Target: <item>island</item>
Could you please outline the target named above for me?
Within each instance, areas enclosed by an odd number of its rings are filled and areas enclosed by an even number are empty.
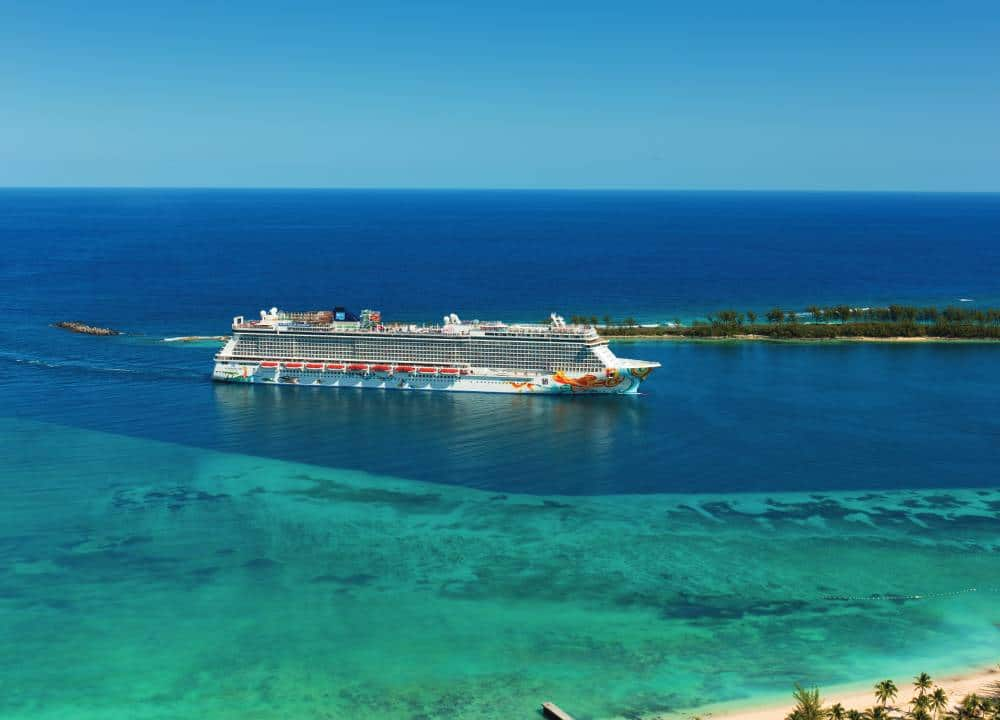
[[[671,322],[641,325],[632,318],[616,321],[605,314],[602,325],[596,316],[573,316],[571,322],[594,325],[603,336],[611,338],[660,339],[810,340],[858,340],[881,341],[957,340],[1000,340],[1000,309],[949,306],[945,308],[892,305],[885,307],[854,307],[840,305],[826,308],[812,306],[803,310],[787,310],[777,307],[759,315],[754,311],[722,310],[686,323],[678,319]]]

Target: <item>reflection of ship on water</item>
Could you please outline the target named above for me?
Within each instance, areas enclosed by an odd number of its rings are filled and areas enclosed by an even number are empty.
[[[554,312],[546,324],[508,324],[497,321],[462,322],[456,314],[445,315],[443,325],[384,324],[380,312],[365,309],[358,318],[342,308],[306,313],[284,313],[274,308],[261,312],[259,321],[235,316],[232,325],[233,336],[216,355],[213,379],[226,382],[311,385],[334,388],[536,394],[633,394],[659,363],[617,357],[592,325],[568,324]]]
[[[255,454],[328,466],[451,484],[532,492],[557,487],[575,493],[607,492],[607,486],[596,488],[579,487],[580,477],[607,481],[620,471],[621,453],[644,445],[649,429],[644,420],[650,411],[643,403],[622,403],[611,398],[589,403],[539,402],[520,395],[479,395],[432,393],[321,392],[306,386],[280,388],[275,386],[215,384],[214,392],[220,416],[230,437],[253,438]]]

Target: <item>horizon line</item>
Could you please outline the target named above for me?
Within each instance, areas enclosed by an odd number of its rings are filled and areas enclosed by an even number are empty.
[[[871,189],[819,188],[706,188],[644,187],[568,187],[466,186],[381,186],[239,185],[27,185],[10,185],[0,184],[0,191],[7,190],[192,190],[215,191],[331,191],[350,192],[355,191],[377,192],[513,192],[646,193],[707,193],[814,194],[898,194],[945,195],[1000,195],[1000,190]]]

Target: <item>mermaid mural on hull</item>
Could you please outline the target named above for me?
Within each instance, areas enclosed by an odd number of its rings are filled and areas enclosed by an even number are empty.
[[[647,378],[654,368],[652,367],[634,367],[629,369],[629,373],[641,381],[643,381]]]
[[[619,370],[611,370],[604,379],[592,374],[586,374],[579,377],[571,377],[563,371],[558,371],[553,375],[553,379],[556,383],[567,386],[574,390],[589,390],[599,388],[611,388],[616,387],[622,383],[625,378]]]

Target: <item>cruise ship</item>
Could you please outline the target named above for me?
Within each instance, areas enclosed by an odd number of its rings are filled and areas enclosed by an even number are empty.
[[[299,312],[261,311],[259,319],[233,318],[232,335],[215,357],[214,380],[232,382],[399,390],[550,394],[633,394],[659,363],[618,358],[592,325],[568,324],[556,313],[544,324],[508,324],[497,321],[463,321],[455,314],[446,315],[441,325],[385,323],[378,311],[364,310],[358,316],[338,306],[332,311]]]

